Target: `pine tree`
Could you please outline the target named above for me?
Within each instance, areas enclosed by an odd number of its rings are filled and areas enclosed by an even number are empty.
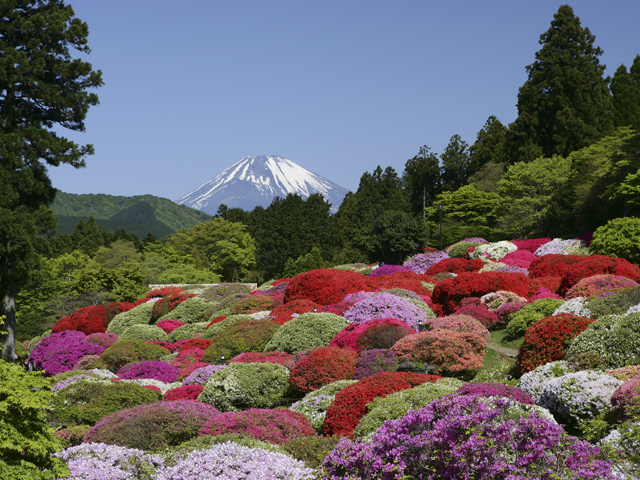
[[[640,130],[640,55],[636,55],[629,73],[623,64],[616,71],[610,85],[613,96],[614,118],[615,127],[631,126],[634,130]]]
[[[441,156],[442,163],[441,178],[442,187],[443,191],[454,191],[467,183],[469,176],[473,173],[471,165],[471,161],[468,150],[468,145],[458,134],[452,136],[449,143]]]
[[[551,157],[555,154],[565,157],[571,152],[589,145],[604,135],[613,132],[613,108],[607,83],[603,76],[605,65],[601,65],[598,58],[604,52],[594,45],[595,38],[587,27],[583,28],[569,5],[562,5],[554,16],[551,26],[540,38],[541,49],[536,53],[536,62],[526,67],[528,78],[518,92],[518,117],[509,127],[508,144],[509,162],[530,161],[540,156]]]
[[[479,171],[483,166],[489,163],[506,163],[506,157],[505,146],[507,129],[496,117],[492,115],[486,121],[482,129],[478,132],[476,141],[469,149],[471,168],[470,176]]]
[[[437,155],[430,151],[429,147],[425,145],[420,148],[419,153],[411,159],[407,160],[404,171],[402,175],[402,185],[408,197],[412,213],[420,216],[424,219],[424,208],[431,205],[437,194],[441,192],[440,177],[440,170],[439,161]]]

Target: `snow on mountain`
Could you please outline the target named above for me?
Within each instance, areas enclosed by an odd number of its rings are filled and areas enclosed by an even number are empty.
[[[288,159],[278,156],[247,156],[204,184],[174,202],[214,215],[221,203],[231,208],[238,207],[248,211],[259,205],[266,208],[276,196],[283,198],[289,193],[296,193],[305,199],[314,193],[320,193],[331,205],[331,212],[336,212],[348,190],[321,176],[307,170]]]

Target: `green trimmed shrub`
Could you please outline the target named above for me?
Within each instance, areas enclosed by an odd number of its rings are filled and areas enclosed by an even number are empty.
[[[63,448],[68,448],[72,446],[76,446],[81,444],[85,435],[92,428],[88,425],[76,425],[59,430],[55,432],[56,436],[61,439]]]
[[[209,327],[203,334],[202,338],[212,340],[220,333],[225,329],[230,326],[241,321],[256,320],[249,315],[229,315],[226,319],[220,322],[214,324]]]
[[[341,380],[333,382],[305,395],[305,397],[291,406],[291,410],[305,415],[318,434],[322,434],[323,427],[327,409],[337,394],[344,388],[358,382],[355,380]]]
[[[630,307],[640,304],[640,287],[630,287],[599,298],[595,298],[587,302],[585,306],[590,310],[592,317],[597,319],[607,315],[624,315]]]
[[[567,353],[567,361],[579,363],[582,357],[601,357],[605,366],[610,369],[619,368],[629,365],[640,365],[640,312],[635,312],[627,315],[610,315],[599,318],[578,336],[574,338]]]
[[[215,303],[207,301],[200,296],[196,296],[188,299],[182,302],[175,308],[159,318],[158,321],[167,320],[165,319],[177,320],[189,324],[204,322],[204,321],[208,319],[207,313],[210,317],[213,308],[218,307]]]
[[[93,372],[85,370],[75,370],[68,370],[70,371],[61,372],[52,377],[51,378],[51,386],[52,388],[59,383],[69,378],[80,375],[85,375],[89,376],[93,378],[99,379],[103,378],[101,376]]]
[[[80,380],[62,388],[52,400],[52,409],[48,414],[49,423],[57,427],[79,425],[93,425],[107,415],[120,410],[143,404],[149,404],[161,401],[163,397],[160,393],[136,384],[121,382],[113,382],[109,380]]]
[[[308,312],[290,320],[280,327],[266,346],[264,351],[278,350],[293,354],[312,346],[327,346],[333,338],[350,323],[344,318],[334,314],[323,312],[324,313]]]
[[[354,432],[354,438],[364,438],[372,434],[387,420],[393,420],[401,418],[410,410],[416,410],[424,407],[437,398],[453,393],[461,387],[465,382],[452,378],[443,378],[434,383],[425,383],[406,390],[399,391],[386,396],[376,398],[366,406],[367,414],[361,418]]]
[[[29,355],[31,354],[34,349],[42,340],[43,339],[50,336],[52,332],[51,328],[50,330],[45,331],[42,335],[35,337],[31,340],[27,348],[27,351]]]
[[[139,305],[128,311],[120,313],[113,318],[106,330],[107,333],[114,333],[121,336],[128,327],[135,325],[149,325],[153,316],[153,312],[154,302],[150,302]]]
[[[276,306],[283,303],[276,301],[273,297],[266,295],[261,295],[257,294],[245,298],[230,308],[232,314],[249,314],[264,311],[271,311]]]
[[[204,334],[208,322],[200,322],[198,323],[186,324],[172,331],[168,336],[170,343],[174,343],[180,340],[184,340],[194,338],[199,334]]]
[[[167,349],[158,345],[149,343],[143,340],[118,340],[115,344],[105,350],[100,356],[101,363],[107,368],[115,373],[126,364],[139,361],[156,360],[169,353]]]
[[[607,224],[599,227],[594,232],[590,248],[594,253],[614,257],[623,258],[636,265],[640,265],[640,218],[634,217],[623,217],[608,221]]]
[[[210,363],[216,363],[223,354],[228,360],[244,352],[262,352],[265,346],[279,328],[279,325],[269,320],[243,320],[232,325],[222,330],[213,340],[205,352],[204,361]]]
[[[125,330],[119,337],[119,340],[136,340],[159,341],[163,341],[167,342],[169,337],[165,331],[154,325],[133,325]]]
[[[563,300],[550,298],[543,298],[532,302],[526,305],[516,312],[509,315],[509,322],[507,326],[507,332],[510,336],[519,337],[524,336],[528,328],[538,321],[548,316],[552,315],[557,308],[565,302]]]
[[[341,437],[333,436],[329,437],[321,436],[303,436],[290,440],[283,445],[284,452],[296,459],[304,462],[307,467],[312,468],[321,468],[325,457],[334,449]]]
[[[462,242],[454,245],[452,247],[448,254],[450,258],[464,258],[468,250],[471,248],[483,244],[480,242]]]
[[[236,295],[246,295],[250,294],[252,290],[250,286],[248,285],[236,283],[222,283],[208,288],[203,292],[202,297],[205,301],[212,302],[222,302],[230,297],[234,297]]]
[[[198,396],[198,401],[210,404],[222,411],[235,411],[250,408],[267,408],[284,397],[289,390],[288,379],[289,373],[288,369],[278,364],[266,363],[233,363],[215,373],[207,382],[202,393]]]

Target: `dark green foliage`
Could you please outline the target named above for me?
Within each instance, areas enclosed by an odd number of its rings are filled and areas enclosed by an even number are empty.
[[[404,212],[387,210],[376,218],[370,228],[362,230],[356,242],[366,252],[371,260],[388,264],[400,264],[407,258],[426,246],[429,236],[429,232],[423,219]]]
[[[496,163],[490,162],[485,164],[475,173],[469,177],[469,183],[475,186],[480,191],[497,193],[499,183],[504,177],[506,163]]]
[[[424,216],[424,208],[431,205],[435,199],[437,194],[441,192],[440,175],[440,167],[437,155],[430,151],[429,147],[425,145],[420,148],[419,154],[410,159],[406,162],[404,171],[402,175],[402,184],[409,200],[411,211],[414,215]]]
[[[41,334],[49,328],[51,328],[50,322],[39,314],[35,313],[25,313],[20,315],[16,323],[16,341],[24,341],[29,340]]]
[[[442,190],[447,191],[454,191],[467,183],[468,179],[475,171],[472,165],[468,149],[468,145],[458,134],[452,136],[447,146],[441,156],[442,165],[441,176]]]
[[[130,363],[140,361],[157,360],[168,353],[167,349],[155,344],[151,344],[143,340],[122,340],[117,342],[108,348],[100,355],[100,359],[104,366],[115,373],[124,365]]]
[[[50,408],[50,400],[53,395],[50,391],[50,381],[35,373],[27,373],[19,365],[12,365],[0,360],[0,429],[3,448],[0,448],[0,480],[45,479],[61,478],[68,475],[68,470],[62,461],[50,455],[61,450],[62,446],[60,439],[55,436],[54,430],[48,427],[45,418],[44,411]],[[44,469],[50,470],[44,473]]]
[[[507,162],[507,158],[505,148],[507,129],[496,117],[492,115],[487,120],[482,129],[478,132],[476,141],[469,149],[469,153],[472,175],[479,171],[484,166],[489,163],[498,164]]]
[[[211,363],[218,363],[222,354],[225,358],[230,359],[244,352],[262,352],[269,341],[278,329],[279,325],[269,320],[244,320],[230,326],[221,331],[213,340],[205,352],[204,361]]]
[[[161,401],[163,397],[160,393],[136,384],[121,382],[80,380],[65,387],[56,394],[52,400],[52,409],[48,414],[48,422],[53,426],[93,425],[107,415],[120,410],[143,404],[149,404]]]
[[[640,304],[640,287],[633,287],[621,290],[601,298],[596,298],[588,302],[586,306],[591,312],[592,318],[600,318],[607,315],[624,315],[631,306]]]
[[[629,73],[623,64],[616,71],[611,82],[610,87],[613,96],[614,122],[616,127],[629,126],[636,130],[640,130],[640,55],[636,55]]]
[[[105,230],[97,225],[93,217],[89,217],[88,222],[78,221],[76,227],[71,235],[71,239],[76,249],[91,257],[97,252],[100,247],[106,246]]]
[[[341,437],[334,436],[301,436],[301,437],[290,440],[282,446],[286,453],[299,460],[303,461],[308,468],[320,468],[324,459],[337,444]]]
[[[283,273],[283,277],[290,278],[294,277],[301,273],[316,269],[327,268],[331,266],[331,262],[326,262],[323,258],[320,249],[317,247],[313,247],[312,251],[304,255],[299,257],[295,260],[288,258]]]
[[[571,152],[589,145],[602,136],[611,133],[613,125],[613,116],[611,98],[603,75],[605,66],[600,64],[598,57],[602,55],[602,50],[594,45],[595,37],[586,27],[582,27],[579,20],[569,5],[562,5],[554,16],[551,26],[540,38],[540,47],[534,63],[526,67],[528,78],[518,93],[518,116],[515,122],[509,126],[508,142],[509,162],[530,161],[542,155],[549,158],[555,154],[566,156]]]

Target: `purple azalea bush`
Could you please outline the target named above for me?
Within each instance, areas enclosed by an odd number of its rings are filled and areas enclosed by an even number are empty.
[[[443,251],[433,252],[434,253],[417,254],[410,258],[410,259],[403,263],[403,266],[407,267],[416,273],[423,274],[432,266],[449,257],[447,253]]]
[[[86,335],[82,332],[72,330],[68,330],[57,333],[54,333],[49,336],[44,338],[34,349],[29,359],[35,364],[37,368],[43,370],[47,376],[53,376],[59,373],[68,371],[73,369],[75,365],[83,356],[90,355],[100,355],[104,350],[103,346],[85,341]]]
[[[400,272],[413,272],[413,270],[407,266],[401,265],[389,265],[385,264],[377,268],[371,273],[367,276],[372,277],[388,275]]]
[[[425,407],[408,413],[400,419],[386,421],[367,442],[355,441],[343,438],[325,459],[323,465],[327,470],[326,478],[331,480],[380,479],[388,480],[409,478],[434,480],[443,478],[509,480],[524,479],[549,480],[557,478],[568,478],[586,480],[613,480],[611,462],[598,459],[599,448],[592,446],[587,442],[566,435],[562,427],[534,413],[514,420],[505,418],[505,412],[513,402],[505,398],[499,398],[492,402],[478,396],[462,396],[453,394],[435,400]]]
[[[163,361],[155,361],[146,361],[136,362],[124,365],[118,372],[118,376],[123,379],[131,380],[138,379],[154,379],[166,383],[171,383],[176,381],[180,371],[178,367]]]
[[[395,295],[383,292],[358,302],[345,312],[344,317],[352,323],[362,323],[370,320],[388,318],[396,318],[402,320],[417,331],[420,325],[429,318],[435,317],[435,315],[430,316],[424,311],[408,300]]]
[[[212,365],[214,364],[196,368],[192,373],[183,379],[183,385],[192,385],[194,384],[203,385],[218,371],[226,367],[226,365]]]
[[[353,378],[357,380],[383,372],[392,372],[396,370],[398,364],[398,360],[396,354],[390,350],[386,349],[372,349],[361,352],[356,364],[356,372]]]
[[[502,397],[509,398],[524,404],[535,405],[534,400],[526,393],[518,388],[498,383],[479,383],[471,382],[460,387],[455,393],[458,395],[471,395],[489,397]]]

